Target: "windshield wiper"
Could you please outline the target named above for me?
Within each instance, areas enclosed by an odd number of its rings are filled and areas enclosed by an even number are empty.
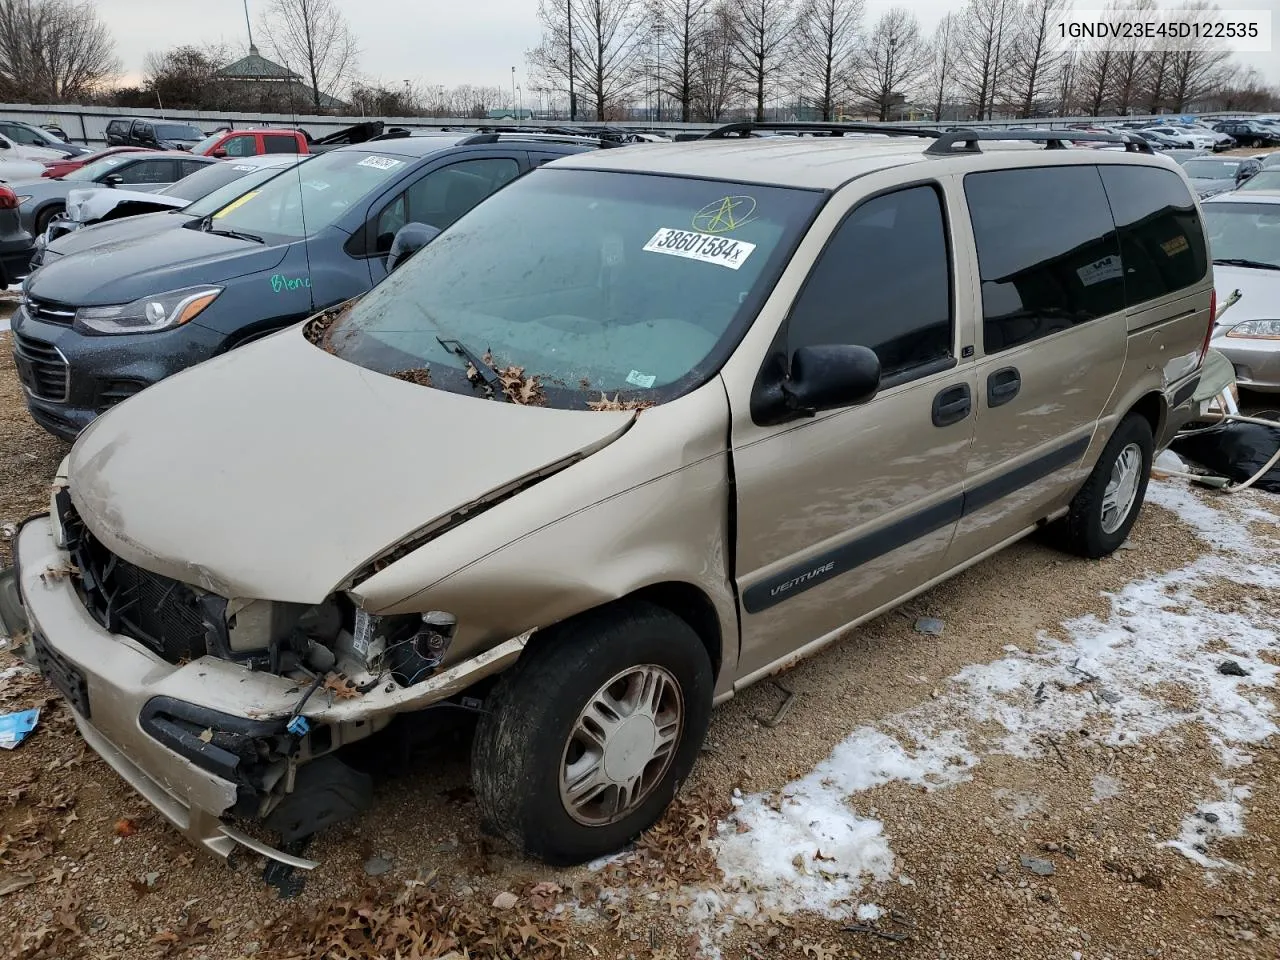
[[[498,396],[507,399],[500,376],[494,367],[483,358],[457,339],[449,338],[444,338],[437,336],[437,340],[443,348],[467,360],[487,387]]]
[[[213,216],[209,215],[204,218],[200,221],[199,228],[201,231],[215,235],[244,240],[261,244],[267,243],[262,237],[247,233],[232,230],[220,229],[213,229],[212,224]]]
[[[1241,258],[1228,258],[1224,259],[1214,259],[1212,263],[1217,264],[1251,268],[1274,270],[1280,270],[1280,264],[1276,264]]]

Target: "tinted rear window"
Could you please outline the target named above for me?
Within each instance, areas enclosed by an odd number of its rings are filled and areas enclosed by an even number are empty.
[[[1091,166],[1061,166],[968,174],[963,183],[975,235],[981,276],[984,323],[984,351],[989,354],[1014,347],[1123,309],[1124,291],[1119,248],[1110,211],[1097,169]]]
[[[1203,230],[1191,195],[1183,180],[1174,171],[1142,166],[1105,165],[1099,169],[1119,233],[1124,271],[1125,298],[1128,306],[1135,306],[1194,285],[1207,274],[1208,259]]]

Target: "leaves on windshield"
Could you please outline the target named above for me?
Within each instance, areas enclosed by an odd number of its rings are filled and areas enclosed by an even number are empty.
[[[493,369],[502,384],[503,392],[509,400],[520,405],[543,406],[547,403],[540,378],[535,374],[526,375],[523,367],[513,365],[499,366],[495,361],[491,350],[487,350],[481,359],[485,364]],[[483,380],[474,364],[468,362],[465,372],[467,378],[472,384],[481,385]]]
[[[333,310],[325,313],[314,319],[304,330],[304,335],[309,342],[330,353],[335,353],[329,338],[329,332],[340,314],[340,311]]]
[[[601,391],[600,400],[588,401],[587,408],[596,412],[640,411],[655,406],[653,401],[637,399],[622,399],[620,394],[616,394],[611,398],[605,393]]]
[[[394,378],[398,379],[426,387],[433,386],[429,368],[423,367],[404,370],[389,374]]]

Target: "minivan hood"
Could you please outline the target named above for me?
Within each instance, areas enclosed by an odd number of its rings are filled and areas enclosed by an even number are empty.
[[[166,212],[143,214],[89,225],[58,238],[48,245],[45,252],[61,256],[67,256],[100,245],[130,241],[166,230],[180,227],[191,219],[179,213],[170,211]]]
[[[270,246],[192,229],[179,229],[141,235],[133,234],[93,245],[93,256],[65,257],[48,264],[27,280],[31,295],[77,306],[126,303],[141,297],[203,283],[220,283],[248,274],[269,270],[279,264],[287,252],[287,245]]]
[[[78,439],[70,455],[69,480],[72,499],[89,529],[111,550],[136,565],[227,597],[315,603],[324,599],[348,577],[413,532],[519,486],[531,478],[599,450],[626,431],[635,414],[533,408],[415,385],[350,364],[308,343],[299,325],[159,382],[96,420]]]

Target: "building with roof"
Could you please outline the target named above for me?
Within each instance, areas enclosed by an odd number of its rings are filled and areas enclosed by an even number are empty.
[[[238,99],[248,99],[279,104],[292,112],[313,108],[316,98],[312,87],[304,82],[304,78],[287,67],[265,58],[251,40],[247,55],[217,70],[215,75],[219,83],[233,87]],[[350,108],[349,104],[320,91],[318,98],[320,109],[330,111],[340,111]]]

